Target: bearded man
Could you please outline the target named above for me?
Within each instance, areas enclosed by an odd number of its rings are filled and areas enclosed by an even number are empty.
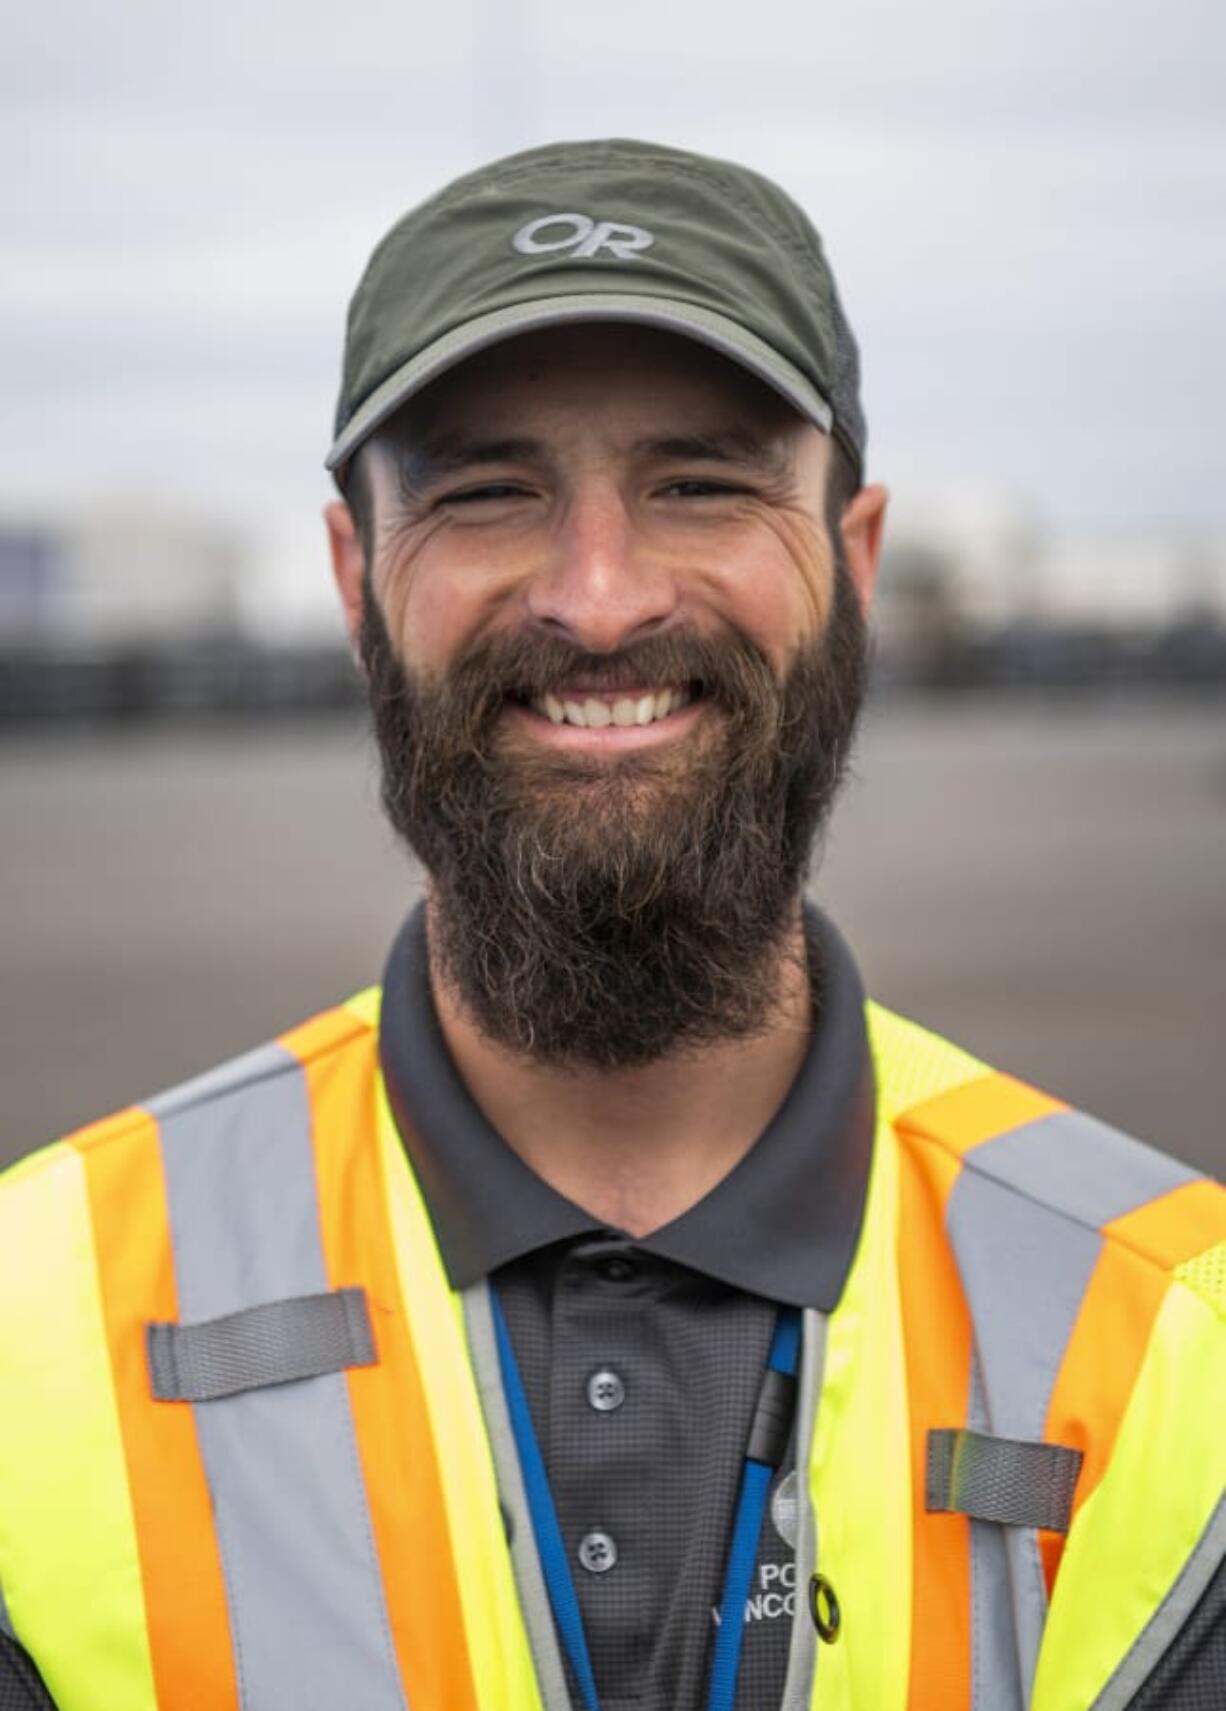
[[[549,146],[481,169],[406,216],[376,250],[352,303],[332,468],[343,494],[325,516],[347,628],[368,683],[389,819],[427,871],[427,897],[393,945],[383,984],[243,1059],[57,1144],[0,1186],[0,1346],[11,1383],[0,1429],[0,1683],[4,1706],[117,1707],[770,1711],[783,1707],[1023,1711],[1226,1703],[1224,1196],[1192,1172],[869,1003],[839,933],[805,898],[805,879],[848,759],[864,685],[867,623],[887,496],[866,481],[856,350],[817,233],[780,189],[743,168],[638,142]]]

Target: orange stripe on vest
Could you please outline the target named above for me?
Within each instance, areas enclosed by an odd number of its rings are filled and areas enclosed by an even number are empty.
[[[1067,1110],[1068,1106],[1007,1075],[991,1072],[954,1088],[901,1114],[895,1123],[900,1135],[928,1138],[961,1155],[981,1143],[1050,1114]]]
[[[910,1414],[913,1523],[912,1640],[908,1704],[916,1708],[940,1707],[942,1711],[969,1711],[971,1700],[970,1579],[969,1520],[962,1514],[928,1514],[925,1504],[925,1469],[928,1428],[967,1421],[971,1364],[971,1324],[953,1255],[944,1236],[945,1203],[960,1168],[957,1158],[931,1145],[919,1150],[905,1144],[900,1148],[899,1273]]]
[[[151,1318],[177,1321],[178,1313],[157,1123],[143,1111],[129,1111],[71,1137],[71,1143],[84,1157],[97,1249],[100,1288],[139,1548],[151,1655],[159,1704],[201,1711],[239,1711],[227,1604],[208,1491],[190,1406],[157,1404],[152,1399],[145,1347],[145,1324]]]
[[[379,1362],[346,1374],[398,1665],[414,1711],[476,1711],[477,1704],[453,1559],[447,1548],[423,1548],[424,1541],[448,1541],[449,1529],[425,1393],[398,1284],[375,1137],[376,1035],[347,1013],[332,1012],[283,1037],[281,1043],[303,1062],[309,1089],[324,1252],[331,1287],[366,1286]]]

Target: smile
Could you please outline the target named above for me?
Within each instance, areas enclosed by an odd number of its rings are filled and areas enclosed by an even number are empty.
[[[635,694],[547,694],[531,699],[530,706],[557,726],[563,723],[580,728],[601,729],[611,725],[621,727],[646,726],[665,718],[689,704],[693,694],[688,686],[676,688],[644,689]]]
[[[503,710],[534,742],[564,751],[594,754],[617,753],[670,743],[681,737],[708,712],[711,698],[697,680],[683,685],[621,685],[611,690],[589,682],[576,681],[541,695],[525,693],[508,697]]]

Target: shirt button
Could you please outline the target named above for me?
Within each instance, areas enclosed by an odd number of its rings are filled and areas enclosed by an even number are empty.
[[[590,1405],[595,1411],[608,1412],[618,1409],[625,1400],[625,1386],[620,1377],[613,1371],[606,1369],[601,1369],[590,1376],[587,1386],[587,1397]]]
[[[601,1276],[609,1281],[624,1282],[633,1279],[638,1272],[634,1261],[625,1256],[613,1255],[599,1260],[597,1268]]]
[[[617,1547],[611,1536],[601,1531],[592,1531],[581,1540],[578,1550],[580,1563],[590,1573],[599,1575],[607,1572],[613,1568],[617,1560]]]

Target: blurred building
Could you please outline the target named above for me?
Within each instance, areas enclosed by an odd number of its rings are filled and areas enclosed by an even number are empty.
[[[1226,528],[1158,527],[1131,531],[1046,526],[1026,500],[1004,488],[973,486],[954,491],[900,496],[892,508],[879,595],[878,619],[883,642],[902,650],[930,650],[948,639],[974,639],[1011,630],[1096,629],[1111,635],[1152,634],[1195,620],[1226,626]]]
[[[937,681],[958,675],[967,649],[977,638],[1033,619],[1040,604],[1040,569],[1044,547],[1042,531],[1031,507],[1006,488],[966,485],[954,490],[895,495],[887,525],[885,555],[877,590],[875,621],[878,667],[886,675]]]
[[[304,620],[300,590],[317,579],[324,594],[331,593],[322,563],[306,574],[301,551],[286,558],[279,577],[256,533],[168,506],[143,504],[94,506],[58,517],[0,517],[0,728],[34,724],[78,725],[171,718],[250,717],[348,708],[359,699],[359,680],[334,618],[328,628],[309,612]]]
[[[166,508],[144,503],[90,507],[58,518],[0,518],[0,642],[7,647],[35,648],[43,646],[103,651],[118,647],[233,634],[241,627],[242,585],[252,570],[242,536],[222,523]]]
[[[1028,501],[1005,486],[965,483],[954,488],[895,495],[887,528],[886,558],[879,591],[883,631],[892,621],[894,604],[899,603],[899,617],[917,618],[926,591],[943,607],[945,618],[978,633],[1037,618],[1042,604],[1041,581],[1047,542],[1039,516]]]
[[[1054,534],[1041,558],[1038,573],[1039,604],[1047,622],[1064,627],[1081,627],[1095,624],[1139,634],[1197,620],[1226,624],[1226,527],[1218,530],[1064,531]]]

